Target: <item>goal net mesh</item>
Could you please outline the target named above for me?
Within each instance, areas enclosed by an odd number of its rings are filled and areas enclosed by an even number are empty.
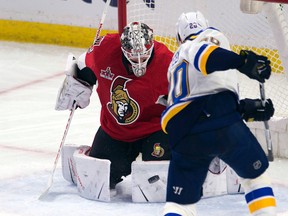
[[[275,107],[275,116],[288,118],[288,101],[287,97],[288,93],[288,69],[283,63],[288,62],[288,51],[286,42],[288,41],[288,27],[287,22],[288,18],[287,11],[288,5],[273,3],[265,3],[260,13],[254,14],[243,13],[240,9],[240,0],[184,0],[178,1],[156,0],[129,0],[127,3],[127,22],[137,21],[141,21],[147,24],[153,29],[154,33],[155,39],[165,44],[173,53],[177,48],[177,44],[175,38],[175,25],[181,13],[198,10],[202,12],[208,21],[210,26],[217,28],[227,36],[230,41],[232,50],[239,53],[241,49],[248,49],[260,54],[267,56],[272,63],[272,73],[271,77],[265,84],[266,97],[272,99]],[[239,89],[241,98],[260,98],[259,84],[255,81],[250,79],[239,73]],[[264,10],[267,5],[272,5],[275,11],[268,10],[268,13]],[[268,17],[273,14],[277,17],[275,25],[275,19],[271,21]],[[280,56],[280,49],[284,55]]]

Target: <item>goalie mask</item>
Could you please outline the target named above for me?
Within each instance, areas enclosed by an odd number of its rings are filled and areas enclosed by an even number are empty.
[[[143,23],[139,22],[132,22],[125,27],[120,39],[121,43],[121,48],[124,55],[131,64],[133,72],[137,77],[143,76],[145,73],[147,64],[151,56],[154,45],[153,38],[153,30]]]
[[[198,11],[196,12],[182,13],[178,19],[177,23],[176,24],[176,38],[179,46],[180,45],[189,37],[194,36],[196,37],[200,32],[208,27],[208,22],[205,18],[201,12]]]

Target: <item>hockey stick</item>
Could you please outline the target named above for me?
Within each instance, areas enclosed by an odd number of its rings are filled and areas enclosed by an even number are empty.
[[[62,139],[62,140],[59,147],[56,157],[54,161],[54,165],[52,171],[52,172],[48,181],[47,187],[45,191],[40,195],[38,199],[41,200],[47,195],[51,187],[52,187],[54,174],[56,169],[57,164],[59,159],[63,144],[64,144],[69,128],[75,111],[76,109],[76,103],[74,103],[73,107],[70,113],[66,126]]]
[[[271,135],[269,126],[268,121],[264,121],[265,131],[266,145],[267,143],[268,156],[267,156],[269,161],[274,161],[274,159],[272,145]],[[260,93],[262,104],[264,107],[265,105],[266,99],[265,92],[264,83],[259,83]]]
[[[64,144],[73,116],[76,109],[76,104],[74,104],[69,116],[68,122],[67,122],[65,131],[61,142],[55,159],[53,168],[52,173],[48,181],[47,187],[45,191],[42,193],[38,199],[40,200],[44,198],[48,193],[51,187],[52,187],[54,174],[56,169],[57,164],[59,159],[63,144]],[[105,4],[104,11],[103,11],[99,26],[99,27],[97,30],[94,40],[93,45],[96,43],[99,38],[104,21],[105,20],[108,9],[108,7],[110,4],[111,0],[107,0]]]
[[[99,39],[100,35],[103,25],[103,24],[105,20],[108,9],[108,7],[110,4],[111,0],[107,0],[103,11],[102,16],[100,21],[99,26],[96,33],[94,40],[93,45],[97,44],[97,40]]]

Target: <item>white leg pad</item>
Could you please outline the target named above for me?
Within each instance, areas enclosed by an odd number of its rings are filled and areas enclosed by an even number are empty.
[[[225,170],[218,174],[212,173],[209,171],[208,170],[207,176],[204,182],[203,187],[203,196],[201,197],[205,198],[223,195],[227,194],[227,186],[226,182],[227,180],[226,173],[226,169],[223,169]]]
[[[217,157],[212,160],[212,161],[209,167],[209,172],[205,182],[208,184],[212,184],[210,185],[213,186],[214,190],[219,190],[214,192],[213,192],[212,188],[205,190],[204,188],[204,196],[206,197],[213,196],[216,194],[220,195],[223,194],[243,194],[244,190],[240,182],[239,176],[237,175],[235,171],[224,162],[220,159]],[[212,190],[212,195],[208,194],[209,192],[210,194]],[[226,180],[226,185],[225,183]]]
[[[230,194],[242,194],[244,193],[244,189],[240,181],[240,178],[236,173],[231,167],[227,166],[227,172],[226,170],[227,176],[227,193]]]
[[[87,199],[94,200],[109,202],[111,200],[110,195],[110,187],[109,189],[110,181],[110,166],[111,162],[108,160],[101,159],[90,157],[84,154],[91,148],[88,146],[78,148],[73,155],[76,164],[77,176],[77,188],[80,196]]]
[[[77,182],[77,178],[75,161],[74,160],[73,155],[76,150],[79,146],[78,146],[74,144],[64,144],[61,151],[62,173],[63,177],[63,178],[69,182],[75,184],[76,186]]]
[[[227,194],[227,188],[226,179],[227,181],[226,172],[227,164],[225,163],[217,157],[212,160],[210,164],[208,173],[203,185],[203,198],[211,197],[216,196]]]
[[[166,194],[167,178],[168,171],[169,161],[151,161],[147,162],[141,161],[134,161],[132,164],[132,171],[131,175],[132,179],[132,202],[165,202],[166,198]]]
[[[220,174],[226,169],[227,165],[227,164],[217,157],[215,157],[211,162],[209,166],[209,171],[214,174]]]
[[[132,180],[132,202],[166,202],[166,192],[169,161],[134,161],[132,164],[132,174],[131,172]],[[203,198],[218,196],[225,194],[227,194],[226,169],[222,168],[220,173],[215,174],[215,173],[208,172],[207,177],[203,185]]]

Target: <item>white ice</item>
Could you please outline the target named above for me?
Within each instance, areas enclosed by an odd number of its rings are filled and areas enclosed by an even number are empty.
[[[49,193],[44,201],[38,200],[39,195],[45,190],[65,128],[69,115],[69,111],[55,111],[54,107],[58,89],[64,78],[63,71],[68,53],[71,52],[78,56],[86,50],[67,47],[61,47],[46,45],[25,44],[9,42],[0,42],[0,170],[0,216],[57,216],[61,215],[76,216],[155,216],[160,215],[164,203],[131,203],[131,182],[128,176],[117,188],[118,195],[109,203],[87,200],[78,195],[77,188],[63,179],[61,172],[61,161],[60,159],[54,177],[54,183]],[[94,92],[91,99],[91,104],[84,110],[76,109],[67,137],[66,142],[81,145],[91,145],[95,133],[99,125],[99,101],[96,93]],[[201,200],[197,206],[199,216],[248,216],[248,212],[243,195],[229,195]],[[269,172],[271,176],[278,207],[278,216],[288,216],[288,160],[277,159],[270,164]]]

